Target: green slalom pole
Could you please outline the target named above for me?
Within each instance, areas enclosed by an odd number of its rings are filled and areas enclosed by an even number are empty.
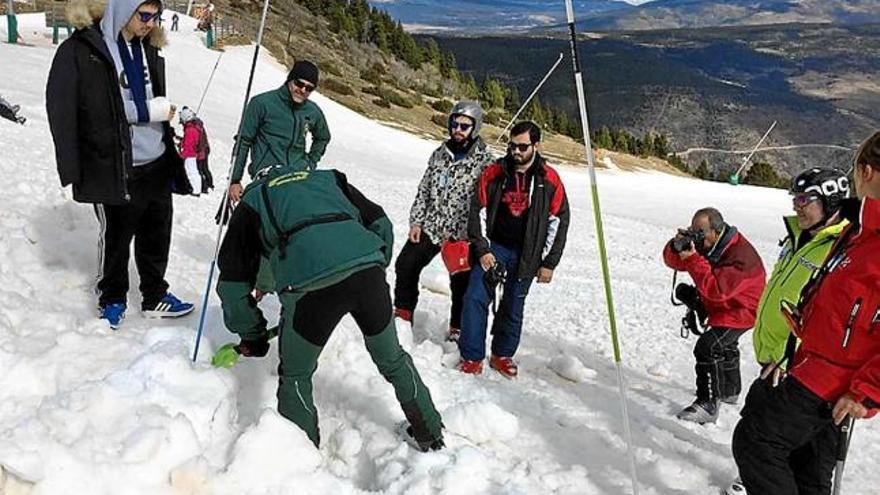
[[[7,15],[7,21],[8,43],[13,44],[17,43],[18,36],[17,29],[17,21],[14,10],[14,0],[8,0]]]
[[[626,393],[613,299],[610,273],[604,236],[604,232],[596,177],[594,159],[591,144],[590,132],[583,79],[578,55],[574,13],[571,0],[566,0],[567,21],[570,33],[570,45],[581,120],[582,129],[591,185],[591,196],[600,258],[612,341],[623,420],[624,432],[629,459],[633,495],[638,495],[638,482],[633,443],[626,398]]]

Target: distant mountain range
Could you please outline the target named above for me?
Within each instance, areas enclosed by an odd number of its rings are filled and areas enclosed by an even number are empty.
[[[553,26],[565,21],[565,3],[561,0],[368,0],[372,5],[385,10],[395,18],[401,21],[410,32],[450,32],[463,35],[525,31],[529,29]],[[620,0],[574,0],[574,7],[580,15],[592,15],[632,10],[634,6]]]
[[[656,0],[638,7],[619,12],[606,12],[591,16],[581,16],[582,22],[578,23],[581,28],[601,30],[641,30],[782,24],[797,23],[808,24],[827,23],[848,25],[880,22],[880,0]]]
[[[880,95],[880,24],[840,26],[791,24],[780,25],[603,33],[592,37],[580,44],[581,60],[585,72],[586,92],[593,127],[607,126],[624,129],[637,136],[652,131],[666,134],[673,149],[694,166],[703,158],[719,171],[743,158],[728,151],[750,149],[774,119],[780,123],[765,144],[775,150],[759,153],[758,159],[772,164],[790,176],[807,166],[832,164],[847,168],[854,146],[880,126],[876,110]],[[489,76],[517,87],[521,96],[530,93],[560,52],[568,56],[568,41],[560,38],[494,37],[436,37],[442,49],[453,51],[461,70],[474,76],[479,84]],[[542,104],[567,110],[572,119],[578,114],[571,65],[569,60],[554,73],[539,94]]]
[[[574,0],[579,29],[602,30],[643,30],[802,23],[866,24],[880,22],[880,0],[656,0],[648,2],[607,0]],[[369,0],[373,5],[386,10],[393,16],[403,22],[410,31],[466,35],[511,33],[531,30],[533,35],[560,28],[565,23],[565,9],[563,0]]]

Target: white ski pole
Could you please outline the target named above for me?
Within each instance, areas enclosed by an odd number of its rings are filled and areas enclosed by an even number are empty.
[[[205,98],[212,81],[224,52],[220,52],[220,53],[211,72],[208,80],[201,96],[199,103],[195,112],[196,115],[198,115],[203,102]]]
[[[777,125],[777,121],[774,121],[750,153],[744,160],[740,167],[734,175],[737,179],[738,178],[763,143],[775,127]]]
[[[561,52],[558,58],[554,64],[535,88],[526,100],[521,106],[510,120],[504,129],[495,141],[495,145],[506,135],[508,131],[515,122],[517,118],[523,111],[562,61],[564,56]]]
[[[236,140],[227,173],[226,184],[222,192],[221,211],[213,257],[210,264],[200,315],[199,323],[192,360],[194,363],[197,359],[201,337],[207,312],[207,306],[222,238],[222,233],[227,219],[228,191],[230,184],[232,172],[240,149],[240,133],[251,90],[269,6],[269,0],[264,0],[262,15],[258,31],[254,53],[242,110],[235,138]]]
[[[633,443],[627,405],[626,395],[613,299],[609,266],[607,256],[602,218],[591,141],[583,78],[577,48],[577,40],[573,7],[571,0],[565,0],[568,25],[570,34],[570,46],[583,135],[591,186],[592,203],[607,306],[618,384],[620,401],[623,419],[624,435],[628,452],[633,495],[638,495],[638,482]]]

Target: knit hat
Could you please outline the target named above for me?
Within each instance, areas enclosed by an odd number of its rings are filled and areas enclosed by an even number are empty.
[[[319,70],[311,61],[301,60],[295,63],[289,73],[286,82],[289,82],[295,80],[304,80],[316,86],[318,85],[319,75]]]

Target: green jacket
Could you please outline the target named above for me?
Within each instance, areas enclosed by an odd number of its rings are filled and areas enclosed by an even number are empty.
[[[381,207],[371,202],[346,181],[344,174],[333,170],[295,171],[291,166],[274,167],[246,188],[241,203],[234,211],[218,259],[220,273],[218,287],[227,328],[247,338],[258,335],[265,330],[266,322],[251,296],[262,256],[268,258],[271,271],[276,281],[276,292],[308,292],[334,284],[356,272],[372,266],[388,266],[394,244],[392,226]]]
[[[844,221],[824,228],[802,246],[796,246],[803,231],[798,226],[796,215],[784,218],[788,234],[777,262],[760,300],[753,335],[753,342],[757,361],[762,364],[767,364],[780,361],[783,356],[790,331],[789,326],[780,309],[782,299],[796,305],[802,290],[814,272],[820,268],[837,238],[848,222]]]
[[[293,102],[288,87],[284,85],[277,89],[253,97],[247,106],[240,132],[241,145],[237,155],[231,178],[231,183],[240,183],[243,175],[246,161],[249,154],[251,158],[248,173],[252,179],[261,169],[275,165],[289,165],[298,170],[314,169],[324,154],[331,137],[323,112],[314,102],[307,100],[300,105]],[[310,150],[306,153],[306,136],[309,132],[313,136]]]

